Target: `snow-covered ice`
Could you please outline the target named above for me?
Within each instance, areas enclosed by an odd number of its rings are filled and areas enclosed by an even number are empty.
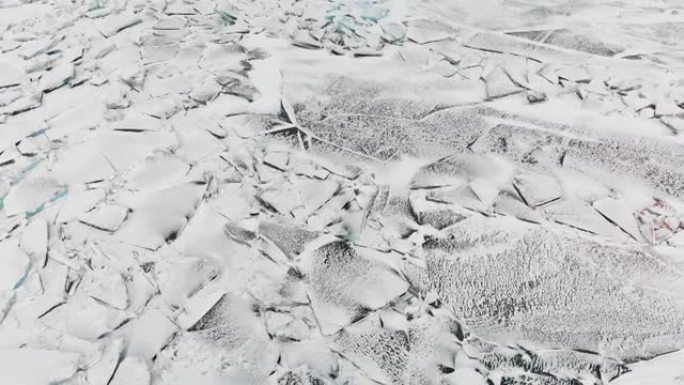
[[[535,385],[680,384],[684,382],[684,139],[684,5],[676,0],[571,1],[567,0],[357,0],[104,0],[46,1],[0,0],[0,385],[377,384]]]

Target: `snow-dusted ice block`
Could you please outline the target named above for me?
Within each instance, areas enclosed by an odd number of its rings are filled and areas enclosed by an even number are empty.
[[[366,312],[379,308],[406,291],[408,287],[408,283],[388,266],[376,260],[368,259],[348,244],[340,241],[336,241],[325,244],[302,257],[302,269],[309,278],[309,295],[312,301],[312,306],[320,322],[322,331],[326,334],[332,333],[362,317]]]

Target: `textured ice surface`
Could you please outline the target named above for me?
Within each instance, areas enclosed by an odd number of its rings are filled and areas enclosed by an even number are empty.
[[[489,220],[471,218],[451,227],[442,235],[426,242],[428,275],[433,277],[438,293],[478,333],[488,336],[514,335],[533,342],[599,352],[606,355],[630,360],[673,350],[682,345],[675,336],[681,336],[680,327],[684,309],[680,306],[681,283],[677,268],[670,265],[659,256],[647,250],[602,243],[556,230],[549,230],[507,219]]]
[[[321,325],[322,333],[328,334],[358,319],[370,310],[374,310],[382,306],[406,291],[408,284],[395,272],[389,267],[365,257],[363,252],[350,247],[344,242],[336,241],[322,246],[303,258],[302,271],[310,282],[309,296],[312,302],[312,307]]]

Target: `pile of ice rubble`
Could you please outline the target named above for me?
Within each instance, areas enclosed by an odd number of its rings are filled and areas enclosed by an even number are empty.
[[[507,125],[510,95],[536,108],[541,102],[589,105],[601,114],[648,121],[671,136],[684,131],[682,81],[640,65],[644,78],[596,75],[607,62],[502,34],[478,32],[459,42],[457,27],[407,18],[400,3],[273,1],[220,2],[0,2],[0,254],[0,383],[28,385],[271,384],[606,384],[629,370],[624,363],[684,347],[684,306],[675,293],[681,293],[681,257],[684,246],[684,213],[679,175],[661,163],[637,174],[661,192],[626,193],[615,181],[579,171],[596,163],[595,137],[576,139],[588,131],[557,124],[568,136],[528,128],[539,120],[527,120],[524,127]],[[308,106],[288,101],[285,77],[317,67],[288,66],[288,55],[308,59],[301,47],[342,60],[386,60],[438,78],[430,95],[446,98],[410,116],[414,103],[374,90],[363,97],[354,85],[335,99],[314,97]],[[615,141],[611,158],[600,164],[610,171],[625,171],[639,146]],[[658,374],[675,378],[679,353],[634,365],[634,377],[664,365]],[[395,170],[381,161],[425,155],[419,147],[439,156],[412,168],[401,162]],[[362,115],[360,122],[335,122],[343,114]],[[499,101],[494,110],[473,106]],[[656,155],[666,160],[673,153],[663,150]],[[463,124],[463,137],[453,134]]]

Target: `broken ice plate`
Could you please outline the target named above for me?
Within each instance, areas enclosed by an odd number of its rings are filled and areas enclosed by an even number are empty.
[[[30,216],[40,211],[46,203],[56,200],[67,194],[67,187],[61,184],[57,180],[50,178],[42,178],[36,177],[34,178],[27,178],[21,181],[16,185],[12,187],[8,194],[3,198],[3,208],[6,215],[11,216],[26,214]]]
[[[16,241],[6,240],[0,243],[0,274],[0,291],[15,289],[20,286],[26,277],[31,266],[31,261],[29,258],[19,246]]]

